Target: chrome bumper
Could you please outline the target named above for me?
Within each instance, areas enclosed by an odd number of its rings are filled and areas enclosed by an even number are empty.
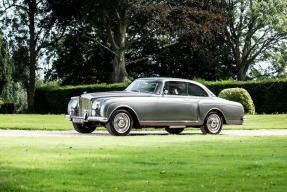
[[[71,121],[75,123],[78,123],[93,122],[105,123],[109,120],[105,117],[99,117],[101,116],[93,117],[95,116],[91,117],[88,117],[84,118],[86,117],[77,116],[65,115],[65,117],[66,119]]]

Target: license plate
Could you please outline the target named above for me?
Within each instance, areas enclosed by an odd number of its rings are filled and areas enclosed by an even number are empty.
[[[83,119],[74,118],[71,120],[75,123],[82,123],[83,121]]]

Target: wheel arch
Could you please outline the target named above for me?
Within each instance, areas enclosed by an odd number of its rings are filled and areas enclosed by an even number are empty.
[[[228,124],[226,122],[226,118],[224,114],[220,109],[216,108],[213,108],[209,110],[206,114],[204,118],[204,122],[206,119],[207,115],[211,112],[216,112],[220,114],[223,120],[223,124]]]
[[[118,110],[125,110],[129,112],[132,117],[133,121],[133,127],[137,127],[136,128],[140,127],[138,116],[137,114],[131,107],[123,105],[124,106],[119,106],[114,109],[113,110],[110,114],[108,119],[110,120],[111,117],[114,112]]]

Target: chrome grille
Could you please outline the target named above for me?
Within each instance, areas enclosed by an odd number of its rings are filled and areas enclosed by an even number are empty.
[[[85,112],[87,112],[90,117],[91,115],[91,106],[90,99],[85,98],[81,97],[80,96],[79,103],[79,112],[80,116],[84,116]]]

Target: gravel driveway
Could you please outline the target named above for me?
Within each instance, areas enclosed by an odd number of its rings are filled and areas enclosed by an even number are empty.
[[[25,130],[8,130],[0,129],[0,136],[49,136],[80,137],[93,137],[106,136],[110,136],[107,131],[99,130],[101,131],[94,131],[93,133],[89,134],[80,134],[73,130],[69,131],[47,131]],[[223,130],[220,135],[226,135],[247,136],[261,136],[282,135],[287,135],[287,129],[270,129],[266,130],[262,129],[263,130]],[[167,135],[169,134],[165,131],[160,130],[158,131],[131,131],[130,134],[131,136],[144,135]],[[190,135],[201,134],[201,130],[186,130],[188,131],[184,131],[180,134],[185,135]]]

